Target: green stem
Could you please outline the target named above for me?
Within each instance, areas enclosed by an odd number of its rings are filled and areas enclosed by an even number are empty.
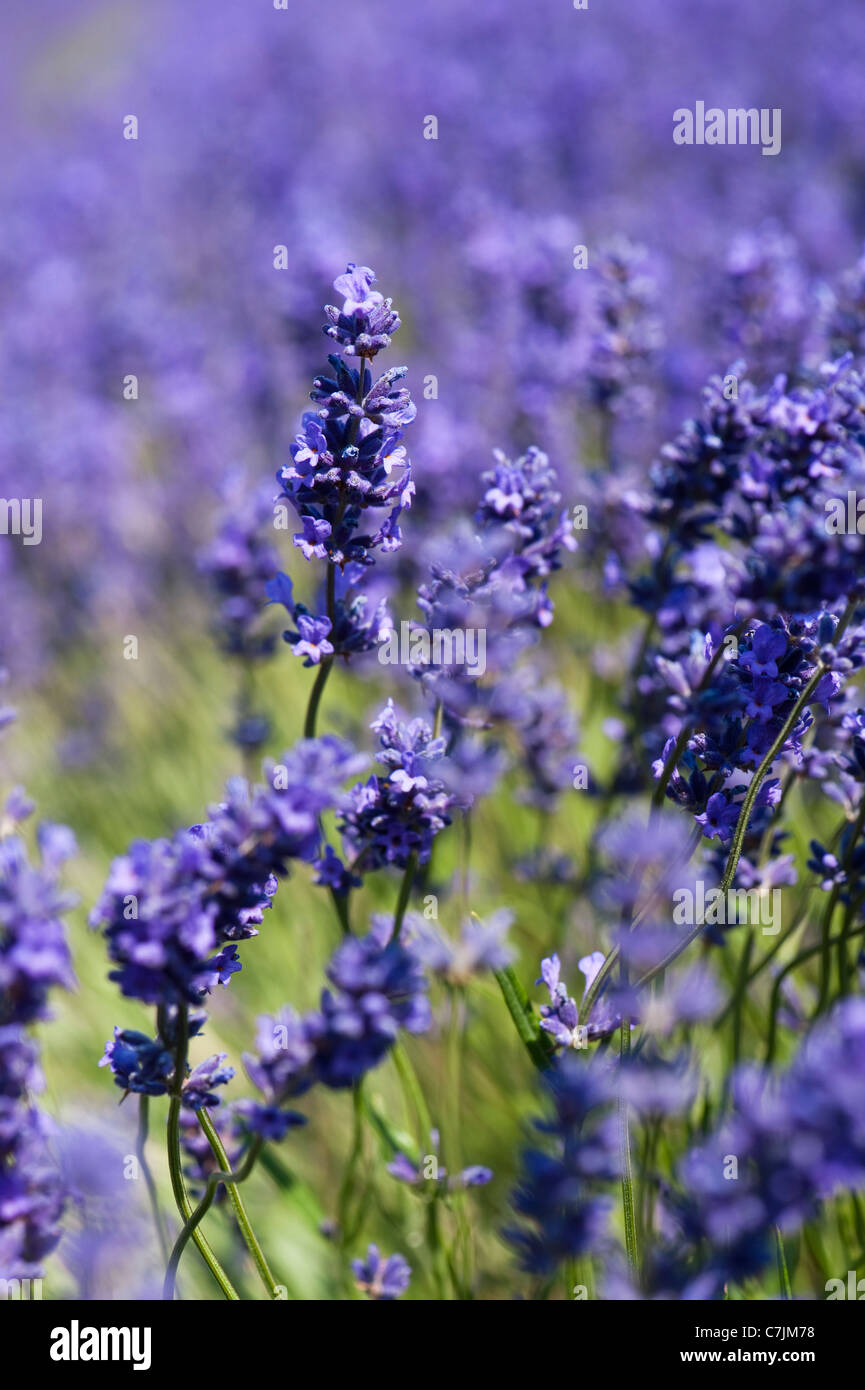
[[[259,1274],[271,1298],[279,1298],[279,1287],[274,1279],[253,1229],[235,1181],[229,1179],[224,1182],[234,1208],[239,1228]],[[220,1170],[230,1172],[230,1165],[220,1138],[206,1109],[202,1108],[197,1113],[197,1118],[218,1163]],[[258,1149],[254,1146],[256,1158]]]
[[[742,804],[720,890],[726,895],[733,881],[747,831],[750,818],[761,784],[828,668],[819,662],[756,771],[748,788]]]
[[[777,1261],[782,1298],[791,1301],[793,1296],[784,1247],[783,1237],[780,1229],[776,1224],[775,1229]]]
[[[820,984],[815,1013],[821,1013],[828,999],[831,981],[831,970],[832,954],[830,946],[832,923],[840,892],[840,885],[834,884],[829,894],[821,921],[820,964]]]
[[[414,879],[418,864],[418,855],[416,850],[412,850],[409,855],[400,890],[394,917],[394,923],[391,938],[392,942],[398,940],[410,897]]]
[[[774,1059],[777,1029],[777,1016],[780,999],[780,991],[784,980],[791,971],[823,949],[823,943],[819,942],[799,952],[779,973],[774,981],[769,1010],[769,1026],[765,1064],[770,1065]],[[863,934],[865,925],[848,934],[848,940]],[[841,939],[841,934],[830,939],[830,948]]]
[[[168,1242],[166,1236],[155,1182],[145,1152],[149,1129],[149,1103],[150,1097],[145,1094],[139,1094],[139,1121],[136,1144],[136,1154],[140,1170],[144,1176],[163,1261],[167,1263],[169,1256]]]
[[[316,677],[311,690],[304,723],[304,738],[310,739],[315,737],[319,704],[333,664],[333,657],[326,657],[320,661]],[[334,567],[329,563],[328,576],[329,580]]]
[[[624,1097],[619,1097],[618,1104],[620,1151],[622,1170],[622,1196],[626,1252],[633,1279],[637,1282],[640,1276],[635,1212],[628,1104]],[[630,1022],[627,1018],[623,1020],[620,1032],[620,1064],[626,1060],[630,1052]]]
[[[744,943],[738,969],[733,1006],[733,1065],[736,1066],[740,1060],[743,1022],[743,1008],[749,972],[755,942],[754,931],[746,927],[748,933]]]
[[[188,1027],[186,1006],[179,1006],[177,1017],[178,1039],[175,1054],[175,1078],[170,1100],[167,1131],[168,1161],[173,1194],[184,1225],[194,1213],[187,1193],[182,1172],[182,1161],[180,1143],[180,1112],[182,1104],[182,1087],[185,1076],[188,1045]],[[197,1224],[192,1231],[192,1237],[207,1265],[226,1298],[232,1301],[239,1301],[239,1296]]]
[[[353,1109],[352,1144],[341,1183],[338,1200],[338,1217],[339,1237],[344,1245],[348,1244],[354,1233],[349,1231],[348,1222],[348,1211],[354,1185],[354,1178],[363,1152],[363,1118],[364,1106],[362,1080],[354,1084],[352,1093]]]
[[[849,992],[850,970],[847,949],[847,941],[853,918],[852,904],[849,904],[845,913],[841,938],[838,944],[837,957],[839,991],[842,997]],[[865,792],[863,792],[858,812],[853,825],[842,862],[844,868],[848,869],[865,825]],[[828,988],[828,977],[832,963],[823,957],[823,976],[821,980],[821,1007],[825,1000],[825,993]]]
[[[534,1066],[543,1072],[550,1065],[555,1046],[547,1032],[539,1027],[531,1002],[517,975],[510,965],[494,973],[514,1024]]]
[[[256,1139],[240,1169],[233,1173],[229,1171],[218,1171],[209,1176],[204,1194],[186,1222],[178,1237],[168,1260],[163,1289],[163,1300],[172,1301],[174,1297],[176,1276],[182,1254],[187,1244],[212,1203],[221,1184],[229,1182],[238,1183],[244,1180],[251,1170],[254,1164],[261,1146],[261,1140]]]
[[[429,1110],[418,1077],[402,1043],[398,1041],[392,1048],[392,1055],[405,1097],[415,1112],[417,1120],[419,1153],[423,1155],[429,1142],[433,1126]]]
[[[460,1142],[459,1138],[462,1059],[462,1033],[460,1025],[460,993],[454,988],[450,993],[450,1013],[448,1023],[447,1052],[447,1112],[449,1121],[446,1136],[446,1160],[451,1173],[456,1173],[460,1166]]]

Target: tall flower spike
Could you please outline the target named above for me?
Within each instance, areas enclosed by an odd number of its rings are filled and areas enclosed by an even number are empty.
[[[374,384],[367,364],[390,343],[390,336],[400,325],[390,301],[371,289],[375,277],[369,268],[352,265],[334,284],[345,300],[342,309],[326,307],[330,322],[324,331],[339,343],[344,353],[329,355],[332,374],[316,377],[311,395],[318,408],[303,415],[302,428],[291,447],[292,461],[276,474],[284,496],[296,509],[302,528],[293,539],[307,559],[322,558],[343,570],[350,561],[369,566],[373,549],[394,550],[402,543],[398,523],[401,512],[410,506],[414,490],[410,466],[401,442],[403,429],[415,419],[416,409],[407,390],[399,384],[408,369],[401,367],[389,368]],[[358,530],[369,512],[378,517],[363,534]],[[357,367],[349,365],[343,357],[359,359]],[[335,613],[326,614],[334,624]]]

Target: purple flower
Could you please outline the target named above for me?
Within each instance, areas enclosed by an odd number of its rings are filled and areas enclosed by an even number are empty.
[[[230,656],[256,660],[269,656],[274,651],[274,639],[270,634],[257,632],[257,625],[266,603],[268,582],[278,569],[278,555],[267,534],[273,532],[273,506],[269,491],[258,490],[250,499],[244,492],[241,479],[232,479],[227,492],[228,512],[221,524],[216,538],[198,557],[199,570],[206,576],[219,603],[215,631],[220,647]]]
[[[174,1069],[174,1058],[161,1041],[152,1039],[140,1032],[115,1028],[114,1037],[105,1043],[105,1055],[100,1059],[99,1066],[109,1065],[117,1085],[127,1092],[131,1091],[153,1096],[168,1094],[169,1081]]]
[[[119,968],[111,973],[125,994],[148,1003],[201,1003],[204,995],[240,968],[235,944],[254,936],[291,859],[315,861],[320,854],[322,813],[344,803],[341,783],[364,764],[347,744],[332,738],[300,741],[280,762],[265,763],[266,784],[251,789],[239,778],[228,784],[225,802],[214,808],[209,822],[177,834],[173,840],[137,841],[113,864],[102,897],[91,915],[91,923],[103,926],[111,958]]]
[[[212,1055],[193,1069],[183,1083],[183,1094],[184,1104],[194,1111],[206,1107],[214,1107],[220,1104],[220,1098],[214,1088],[228,1083],[235,1076],[234,1068],[225,1066],[226,1053]]]
[[[328,555],[326,543],[330,536],[332,529],[329,521],[309,515],[305,515],[301,518],[303,530],[294,536],[294,544],[301,549],[305,559],[324,558]]]
[[[332,628],[331,620],[325,616],[317,618],[303,614],[298,617],[298,637],[292,644],[294,655],[304,657],[304,666],[318,665],[324,656],[333,655],[334,647],[328,638]]]
[[[277,474],[284,496],[297,511],[303,530],[293,538],[306,559],[321,558],[343,570],[347,564],[372,565],[374,549],[395,550],[401,542],[397,518],[411,503],[415,489],[407,456],[401,441],[403,431],[414,419],[417,411],[408,391],[399,384],[406,373],[405,367],[391,367],[374,383],[367,364],[389,343],[400,322],[389,301],[370,288],[375,277],[370,269],[353,265],[334,283],[345,299],[342,310],[326,305],[329,322],[324,331],[341,345],[344,356],[332,354],[328,358],[333,375],[315,377],[311,395],[318,409],[303,416],[303,431],[291,446],[292,461]],[[368,531],[360,529],[366,513],[389,513]],[[357,369],[347,364],[352,358],[358,359]]]
[[[719,792],[709,796],[705,813],[695,816],[696,822],[702,826],[704,835],[710,839],[716,837],[723,842],[729,841],[739,816],[739,808],[729,802],[724,794]]]
[[[352,1260],[351,1265],[359,1289],[372,1299],[382,1301],[393,1300],[405,1293],[410,1283],[411,1268],[401,1255],[395,1254],[385,1259],[380,1255],[378,1247],[374,1244],[370,1244],[365,1259]]]
[[[541,1006],[541,1016],[540,1027],[551,1036],[560,1047],[575,1047],[580,1045],[579,1022],[579,1011],[575,1000],[568,996],[565,985],[560,979],[561,964],[558,955],[554,955],[541,961],[541,976],[535,983],[544,983],[549,991],[550,1004]]]
[[[462,923],[458,941],[449,940],[435,925],[422,919],[413,919],[411,933],[404,933],[413,952],[424,966],[447,981],[452,987],[464,987],[475,975],[487,970],[493,971],[500,970],[512,960],[514,954],[503,939],[513,921],[513,913],[506,909],[495,911],[485,922],[475,915]]]
[[[415,1162],[399,1151],[387,1166],[387,1171],[397,1180],[409,1186],[420,1187],[429,1182],[439,1184],[444,1190],[451,1191],[489,1184],[494,1175],[492,1170],[481,1165],[470,1165],[452,1177],[448,1176],[447,1170],[438,1160],[439,1135],[436,1129],[430,1135],[431,1152],[423,1155],[419,1162]]]
[[[762,625],[754,633],[750,650],[742,653],[739,659],[740,666],[749,671],[752,676],[776,678],[779,672],[778,662],[787,650],[787,641],[783,632],[772,628],[767,625]]]
[[[286,1005],[275,1017],[263,1016],[258,1019],[256,1039],[257,1054],[244,1054],[244,1064],[249,1078],[263,1093],[270,1103],[277,1104],[302,1094],[309,1088],[313,1078],[312,1064],[315,1056],[315,1047],[304,1018]]]
[[[412,1033],[424,1032],[432,1020],[423,975],[412,954],[397,942],[382,946],[372,934],[364,938],[349,938],[337,949],[326,972],[332,988],[323,990],[319,1012],[308,1017],[305,1025],[315,1047],[314,1076],[329,1088],[348,1087],[381,1061],[392,1046],[400,1028]]]
[[[340,821],[340,834],[354,857],[363,855],[365,869],[374,869],[390,863],[405,869],[412,852],[416,853],[421,864],[429,859],[435,836],[451,822],[450,812],[460,803],[431,770],[444,754],[444,740],[434,737],[428,724],[419,718],[406,723],[400,721],[390,699],[387,706],[371,727],[379,733],[381,749],[378,758],[390,771],[387,777],[372,776],[366,783],[355,785]]]
[[[74,839],[65,827],[47,826],[39,834],[42,851],[41,864],[37,867],[30,865],[23,840],[15,834],[0,840],[0,1024],[17,1022],[27,1023],[48,1017],[47,1000],[50,989],[55,986],[70,990],[75,984],[62,916],[76,900],[60,888],[57,879],[58,868],[75,849]]]
[[[590,1071],[574,1054],[565,1054],[543,1078],[553,1113],[536,1122],[536,1128],[549,1139],[549,1148],[528,1150],[523,1154],[521,1180],[513,1195],[513,1205],[522,1223],[504,1233],[517,1250],[523,1267],[534,1273],[552,1272],[561,1261],[597,1250],[605,1236],[610,1204],[599,1192],[599,1185],[616,1177],[619,1163],[615,1124],[610,1110],[613,1094],[606,1072]]]
[[[774,717],[774,708],[788,698],[787,687],[780,682],[771,680],[766,677],[759,677],[752,687],[750,699],[745,707],[745,713],[748,718],[755,719],[762,723],[766,723]]]

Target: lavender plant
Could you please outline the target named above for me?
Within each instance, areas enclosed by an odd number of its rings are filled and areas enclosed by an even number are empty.
[[[502,0],[390,8],[385,33],[371,11],[340,7],[341,44],[328,46],[306,0],[288,10],[192,0],[118,61],[114,78],[24,143],[5,184],[2,500],[0,657],[34,701],[26,783],[80,832],[84,897],[114,857],[85,942],[60,879],[75,842],[58,824],[26,834],[32,807],[9,770],[0,855],[0,1278],[35,1277],[49,1257],[93,1297],[104,1240],[91,1215],[87,1153],[63,1085],[42,1105],[37,1041],[52,992],[74,988],[65,917],[94,1021],[62,1014],[44,1033],[47,1072],[111,1029],[96,1077],[145,1179],[163,1295],[271,1298],[572,1298],[679,1300],[823,1298],[839,1273],[865,1271],[861,1092],[865,831],[865,594],[862,590],[865,378],[859,179],[862,25],[852,0],[825,14],[810,0],[784,16],[733,0],[722,27],[683,2],[606,6],[616,43],[560,3],[518,13]],[[668,126],[682,83],[760,88],[768,43],[784,115],[785,160],[708,147],[673,165]],[[349,244],[387,268],[401,311],[358,261],[337,276],[324,327],[331,354],[302,413],[295,395],[316,369],[312,315]],[[351,125],[308,115],[344,83],[346,50],[366,92]],[[141,140],[119,141],[116,115],[134,69]],[[125,1231],[130,1209],[106,1180],[99,1196]],[[413,378],[403,366],[376,366],[399,330]],[[96,983],[95,950],[109,955],[112,1009]],[[422,133],[393,116],[428,108]]]

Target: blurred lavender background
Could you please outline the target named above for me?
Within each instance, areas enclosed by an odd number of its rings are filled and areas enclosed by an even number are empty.
[[[38,4],[4,23],[11,81],[4,95],[0,458],[3,494],[44,498],[44,544],[0,547],[6,601],[0,655],[17,685],[43,674],[58,651],[93,644],[196,587],[194,549],[208,540],[221,483],[240,466],[265,482],[285,459],[308,377],[324,357],[310,333],[333,277],[350,258],[377,266],[404,314],[401,356],[416,387],[431,376],[413,442],[421,514],[438,523],[473,502],[493,446],[546,448],[571,488],[598,464],[643,475],[658,445],[695,406],[699,384],[740,355],[756,380],[818,352],[834,281],[857,258],[865,161],[864,31],[855,0],[787,6],[650,0],[637,8],[619,0],[576,12],[567,1],[411,4],[293,1],[287,11],[247,0],[79,4]],[[672,111],[701,99],[709,104],[782,108],[783,150],[769,159],[755,147],[679,147],[672,142]],[[588,270],[574,270],[574,246],[588,246]],[[138,117],[138,140],[123,139],[125,116]],[[139,399],[124,400],[123,381],[137,376]],[[288,269],[273,268],[276,245],[288,247]],[[424,139],[426,116],[438,119],[437,139]]]

